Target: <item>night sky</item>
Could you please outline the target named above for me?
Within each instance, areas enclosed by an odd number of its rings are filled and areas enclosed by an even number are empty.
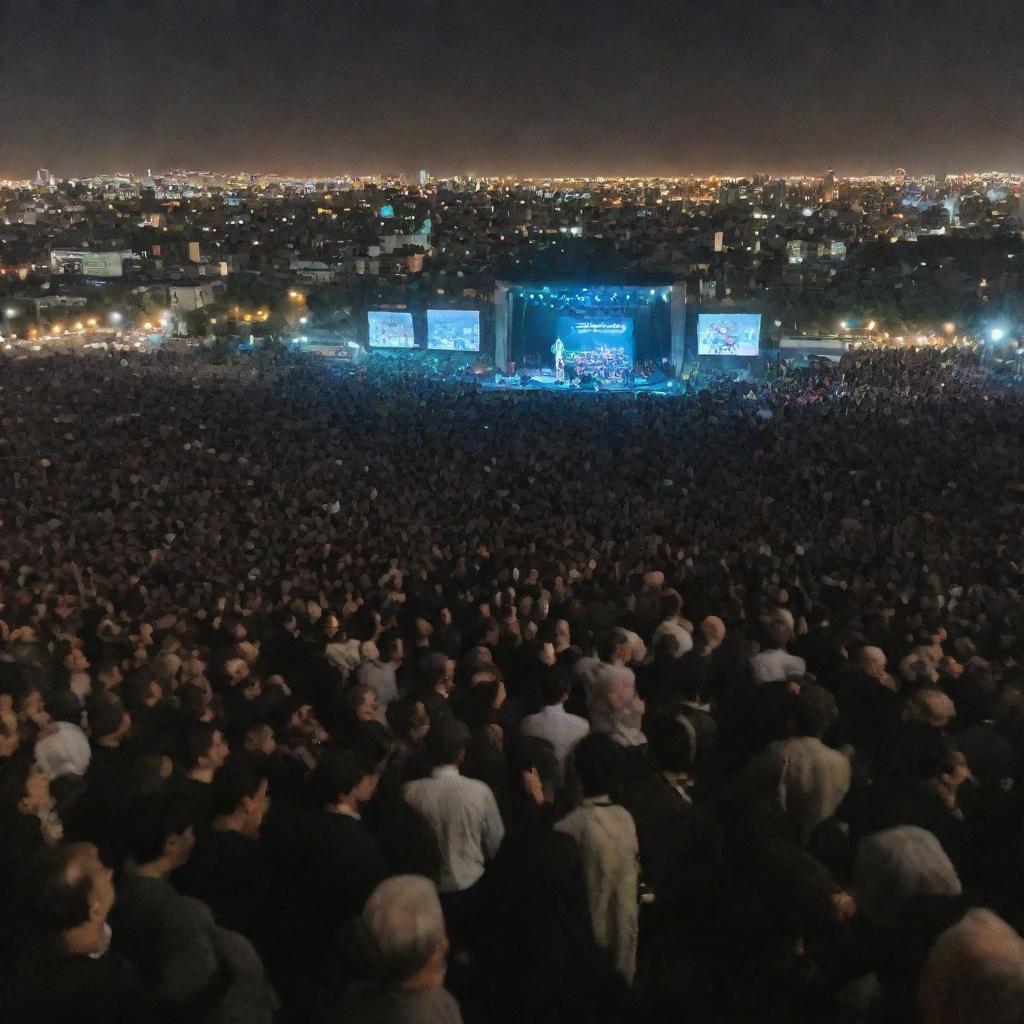
[[[475,0],[0,0],[0,176],[27,176],[42,165],[61,175],[178,167],[296,173],[407,171],[541,174],[818,172],[831,163],[840,174],[887,172],[899,164],[917,172],[1024,168],[1024,4],[1019,0],[703,0]]]

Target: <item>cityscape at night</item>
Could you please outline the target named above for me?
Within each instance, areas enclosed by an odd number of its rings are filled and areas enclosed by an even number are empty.
[[[0,1003],[3,1024],[1021,1024],[1024,1018],[1024,119],[1019,3],[930,1],[392,0],[266,4],[248,0],[0,0]]]

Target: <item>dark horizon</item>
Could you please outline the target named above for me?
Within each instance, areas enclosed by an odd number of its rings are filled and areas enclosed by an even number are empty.
[[[1020,93],[1024,52],[1018,5],[1002,0],[967,9],[949,0],[830,0],[764,4],[735,0],[714,7],[640,0],[519,0],[380,0],[371,6],[313,0],[279,7],[248,0],[142,0],[0,0],[0,19],[10,40],[0,96],[0,177],[28,178],[42,165],[62,177],[176,167],[297,175],[408,173],[549,176],[811,175],[833,166],[840,177],[889,174],[899,165],[916,174],[1020,169],[1024,111],[1006,98]]]

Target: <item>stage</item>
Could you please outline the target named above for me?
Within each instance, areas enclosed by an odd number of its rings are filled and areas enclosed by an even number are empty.
[[[667,395],[678,393],[678,385],[659,372],[647,378],[638,376],[632,383],[591,381],[585,384],[570,385],[568,381],[558,382],[552,371],[543,369],[510,376],[497,375],[487,378],[481,378],[480,388],[489,391],[512,391],[519,392],[540,390],[569,395],[620,394],[632,394],[641,393]]]

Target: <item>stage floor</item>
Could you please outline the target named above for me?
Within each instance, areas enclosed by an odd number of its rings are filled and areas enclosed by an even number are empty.
[[[660,374],[653,378],[638,378],[634,383],[608,383],[590,384],[580,387],[570,387],[567,382],[557,383],[554,374],[530,373],[526,382],[522,381],[521,376],[503,377],[498,382],[492,377],[481,382],[481,389],[492,391],[514,391],[545,390],[570,395],[591,395],[599,393],[644,393],[669,395],[675,392],[675,385]]]

